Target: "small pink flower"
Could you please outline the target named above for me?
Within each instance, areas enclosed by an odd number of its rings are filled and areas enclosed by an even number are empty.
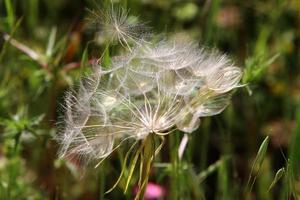
[[[165,193],[165,189],[161,186],[157,184],[149,182],[147,185],[144,198],[147,200],[152,200],[164,197]],[[136,195],[138,191],[138,187],[135,187],[134,192]]]

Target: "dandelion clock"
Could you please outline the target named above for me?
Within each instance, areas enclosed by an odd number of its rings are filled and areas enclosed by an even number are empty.
[[[159,41],[149,38],[145,40],[142,24],[133,25],[128,22],[128,12],[120,8],[113,8],[108,12],[102,12],[104,21],[100,20],[98,24],[102,24],[103,33],[111,35],[113,39],[118,41],[126,50],[112,58],[109,66],[102,67],[100,63],[93,67],[93,73],[83,79],[76,90],[70,92],[66,95],[65,108],[64,126],[58,138],[60,145],[60,156],[67,158],[76,156],[83,163],[89,163],[94,160],[99,163],[108,156],[125,141],[132,141],[125,157],[124,165],[128,164],[130,156],[131,169],[128,178],[133,175],[135,167],[141,171],[138,184],[139,190],[135,199],[143,199],[146,183],[147,185],[151,165],[155,157],[162,147],[165,137],[170,134],[175,134],[174,129],[187,133],[191,133],[199,127],[201,118],[219,114],[228,106],[234,89],[238,87],[242,74],[241,70],[226,56],[214,51],[201,48],[193,41],[179,41],[175,39],[165,38]],[[116,184],[120,181],[124,171],[123,165],[120,177]],[[126,182],[126,190],[130,182],[130,178]]]

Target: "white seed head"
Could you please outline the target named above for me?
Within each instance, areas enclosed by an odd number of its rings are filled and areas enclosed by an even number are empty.
[[[97,29],[100,36],[106,39],[111,42],[119,42],[123,46],[131,50],[131,45],[140,45],[145,42],[145,39],[150,35],[149,28],[143,23],[137,21],[137,17],[130,16],[128,11],[121,7],[114,7],[113,4],[110,8],[105,11],[99,10],[94,11],[90,11],[90,15],[88,19],[89,25]]]
[[[105,15],[104,21],[105,29],[122,44],[129,47],[128,41],[132,40],[136,43],[134,47],[130,47],[128,52],[111,58],[111,66],[105,69],[98,66],[98,70],[81,83],[77,92],[71,92],[67,95],[65,109],[64,128],[58,139],[61,143],[60,156],[76,156],[87,161],[95,159],[101,159],[106,157],[125,140],[130,139],[140,140],[146,138],[148,134],[166,135],[177,129],[189,133],[197,129],[200,124],[200,117],[212,116],[221,113],[229,104],[233,89],[238,87],[243,72],[237,67],[224,55],[198,47],[194,42],[177,42],[176,40],[147,43],[139,43],[134,29],[138,28],[127,23],[128,13],[121,9],[119,10],[111,10],[109,14]]]

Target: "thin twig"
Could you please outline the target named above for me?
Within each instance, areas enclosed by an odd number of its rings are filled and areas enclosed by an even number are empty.
[[[69,63],[63,66],[62,69],[63,72],[67,72],[80,67],[81,66],[81,62],[72,62],[70,63]],[[88,59],[88,64],[92,64],[96,62],[98,60],[96,59],[90,59],[89,61]]]
[[[38,53],[24,44],[11,37],[9,34],[5,33],[3,35],[4,40],[10,43],[10,44],[18,49],[27,55],[31,58],[39,63],[42,67],[48,71],[47,66],[47,62],[42,59],[42,55]]]

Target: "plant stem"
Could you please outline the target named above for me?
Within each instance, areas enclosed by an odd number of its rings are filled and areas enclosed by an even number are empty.
[[[135,199],[137,200],[141,200],[144,199],[146,188],[150,174],[151,165],[155,155],[155,135],[153,134],[149,134],[145,140],[144,140],[142,148],[143,148],[140,155],[141,160],[140,167],[140,174],[139,187],[139,191]]]

